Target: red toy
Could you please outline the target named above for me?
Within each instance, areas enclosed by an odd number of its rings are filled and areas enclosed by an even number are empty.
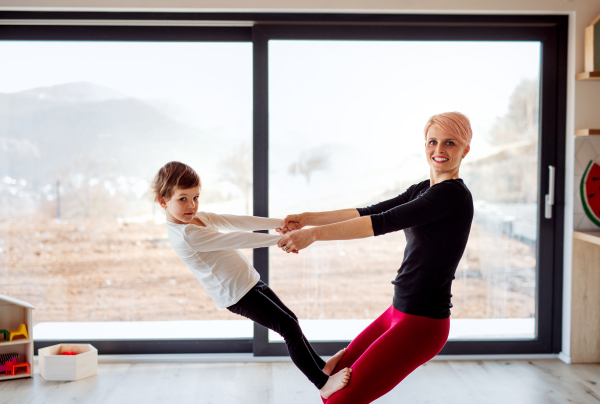
[[[21,367],[25,367],[26,369],[27,374],[30,374],[30,367],[29,363],[25,362],[21,363],[17,363],[15,364],[11,362],[6,362],[6,373],[8,376],[11,372],[13,376],[17,374],[16,373],[17,368]]]
[[[7,353],[5,354],[0,354],[0,372],[7,372],[7,363],[10,362],[13,364],[17,364],[18,353]]]
[[[78,354],[72,351],[65,351],[60,355],[76,355]]]
[[[13,365],[17,364],[17,358],[15,357],[9,361],[4,362],[1,364],[0,365],[0,372],[4,372],[7,374],[9,374],[9,365],[10,367],[10,371],[12,375],[12,371]],[[10,362],[10,366],[9,364]]]

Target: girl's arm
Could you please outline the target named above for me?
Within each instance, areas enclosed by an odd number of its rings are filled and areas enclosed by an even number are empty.
[[[185,241],[196,251],[202,252],[226,250],[245,248],[258,248],[271,246],[276,244],[281,239],[282,235],[273,235],[261,233],[239,232],[221,233],[214,231],[207,230],[201,227],[189,226],[184,234]]]
[[[296,231],[285,236],[278,242],[278,246],[282,247],[286,246],[286,252],[290,252],[303,249],[307,247],[315,241],[336,240],[343,240],[356,239],[370,237],[374,235],[373,228],[370,216],[365,216],[355,218],[337,223],[320,226],[302,230]]]
[[[267,218],[251,216],[243,216],[224,214],[218,214],[206,212],[199,212],[198,217],[202,220],[205,215],[209,222],[219,229],[230,230],[252,231],[257,230],[266,230],[279,228],[283,226],[283,221],[280,219]]]

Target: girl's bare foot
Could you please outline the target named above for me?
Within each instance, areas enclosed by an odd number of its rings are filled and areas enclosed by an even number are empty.
[[[345,368],[332,376],[330,376],[326,384],[320,390],[320,394],[324,399],[328,399],[331,395],[340,390],[346,386],[350,379],[352,368]]]
[[[348,349],[344,348],[337,353],[328,360],[322,371],[327,375],[330,376],[338,362],[339,362]]]

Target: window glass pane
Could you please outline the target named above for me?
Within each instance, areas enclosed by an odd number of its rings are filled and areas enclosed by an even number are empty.
[[[0,42],[3,75],[0,79],[0,293],[30,302],[34,305],[35,339],[104,338],[195,338],[252,337],[252,323],[217,307],[194,276],[171,249],[167,236],[164,211],[152,201],[149,184],[157,170],[168,161],[177,160],[191,165],[203,179],[199,210],[236,214],[251,214],[252,178],[252,96],[251,43],[16,42]],[[157,327],[152,321],[183,321],[178,327]],[[201,321],[218,321],[210,326]]]
[[[363,207],[396,196],[412,184],[428,179],[429,169],[424,156],[423,126],[432,114],[458,110],[470,116],[474,133],[471,149],[459,173],[473,194],[475,213],[469,241],[453,283],[452,338],[535,338],[538,122],[540,47],[539,42],[271,41],[269,46],[270,158],[270,216],[281,217],[293,213]],[[369,239],[316,243],[296,256],[272,249],[270,257],[270,285],[300,318],[308,337],[313,340],[348,340],[392,304],[394,275],[401,264],[406,243],[403,231]]]

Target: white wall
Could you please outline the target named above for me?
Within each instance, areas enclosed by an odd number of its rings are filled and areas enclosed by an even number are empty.
[[[570,16],[568,71],[567,120],[566,141],[565,235],[563,327],[563,359],[570,360],[570,323],[572,236],[574,213],[575,140],[573,135],[575,128],[600,128],[600,81],[590,82],[574,82],[575,73],[583,71],[584,29],[600,12],[600,1],[596,0],[397,0],[0,0],[0,10],[30,10],[131,11],[201,11],[206,12],[221,11],[286,12],[415,13],[524,14],[561,14]]]

